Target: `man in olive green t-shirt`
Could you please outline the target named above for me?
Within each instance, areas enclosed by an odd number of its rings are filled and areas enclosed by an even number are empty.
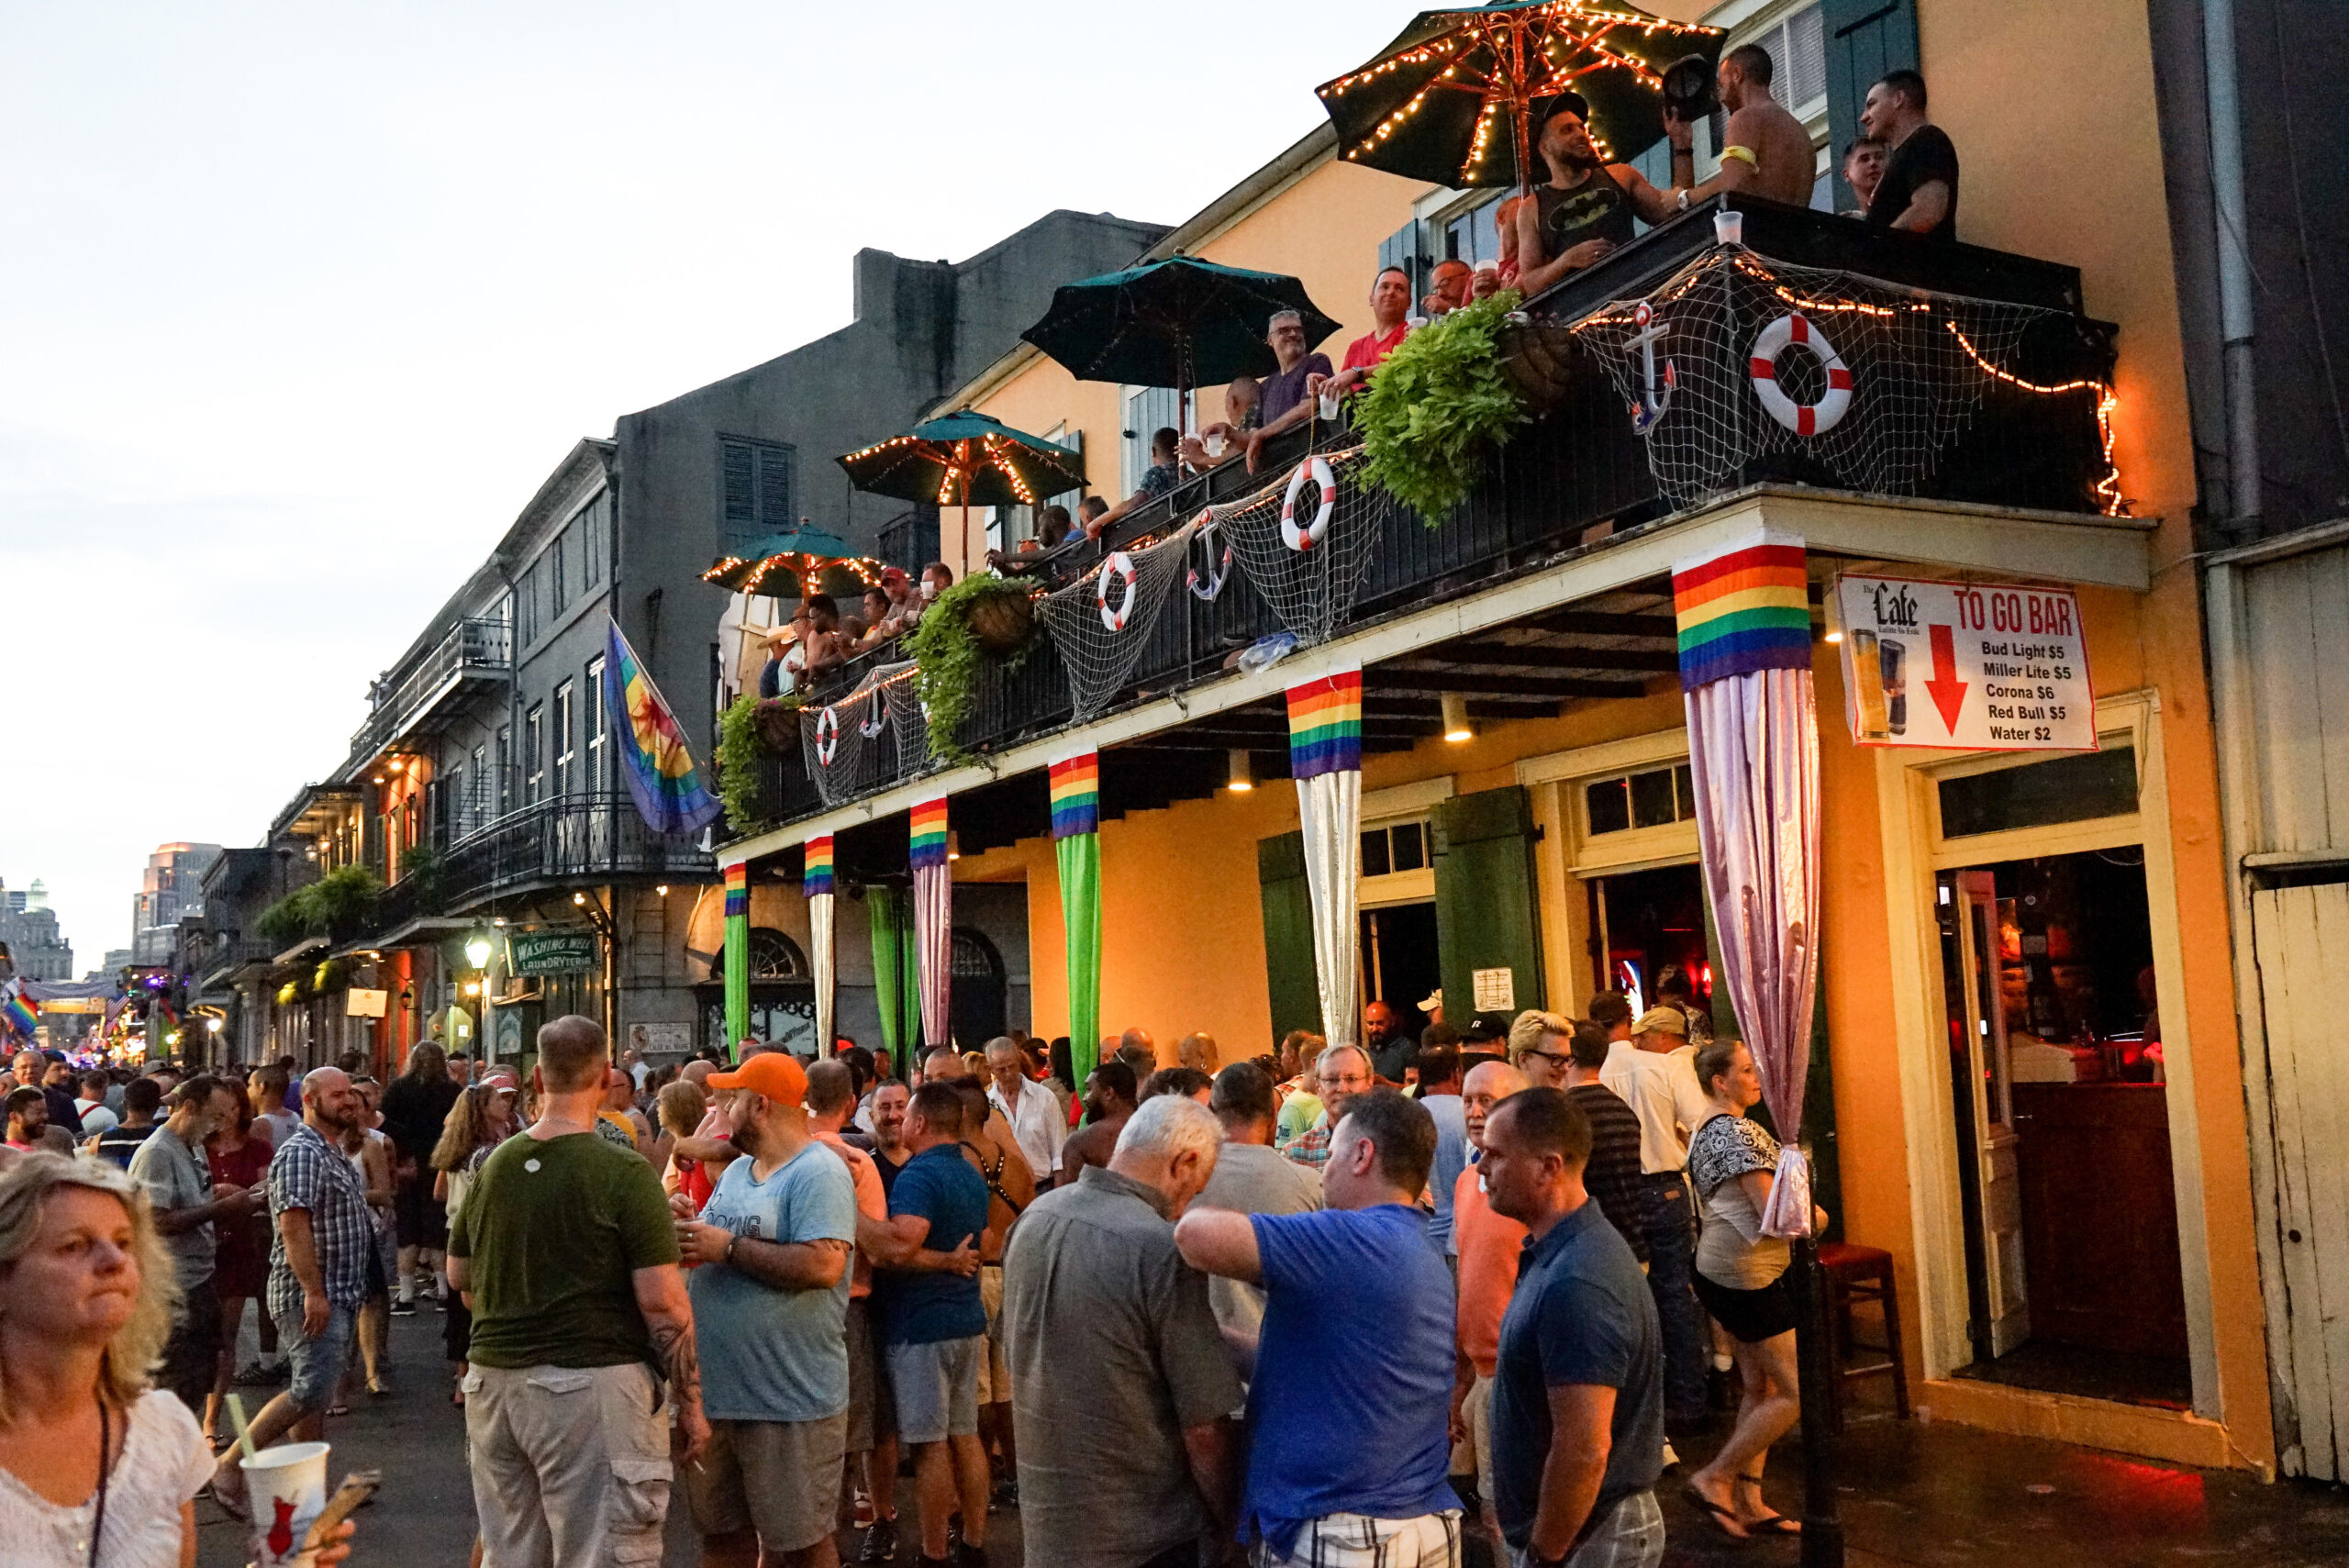
[[[658,1179],[643,1158],[606,1142],[593,1131],[609,1068],[608,1042],[592,1019],[568,1015],[540,1029],[536,1079],[543,1107],[537,1122],[496,1149],[473,1184],[448,1240],[451,1284],[467,1294],[473,1315],[464,1392],[474,1495],[486,1564],[507,1568],[659,1559],[672,1467],[662,1376],[689,1462],[707,1441],[690,1305],[680,1271],[674,1223]]]

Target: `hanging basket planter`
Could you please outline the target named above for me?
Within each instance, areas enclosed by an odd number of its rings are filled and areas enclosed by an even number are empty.
[[[1502,376],[1523,397],[1528,412],[1537,417],[1559,405],[1575,384],[1597,373],[1598,366],[1566,324],[1549,318],[1512,318],[1497,335],[1496,364]]]
[[[1024,591],[985,593],[970,599],[964,609],[964,620],[973,639],[983,651],[997,658],[1008,658],[1026,648],[1034,634],[1034,614],[1032,601]]]

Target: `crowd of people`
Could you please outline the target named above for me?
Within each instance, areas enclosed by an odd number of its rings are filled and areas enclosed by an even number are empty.
[[[1125,1031],[1078,1085],[1066,1042],[1013,1035],[907,1063],[846,1040],[812,1062],[756,1041],[656,1068],[575,1016],[543,1028],[529,1079],[420,1043],[387,1086],[347,1062],[290,1081],[286,1068],[70,1084],[39,1055],[13,1063],[8,1152],[0,1162],[0,1337],[42,1330],[95,1349],[72,1363],[72,1399],[12,1346],[0,1393],[0,1507],[58,1535],[138,1529],[177,1541],[200,1488],[236,1512],[246,1499],[218,1406],[235,1384],[284,1384],[250,1422],[254,1443],[317,1439],[361,1386],[381,1395],[384,1320],[435,1308],[466,1424],[482,1563],[657,1562],[676,1483],[710,1564],[832,1564],[844,1525],[857,1562],[983,1562],[990,1511],[1017,1507],[1030,1564],[1187,1568],[1245,1557],[1257,1564],[1654,1563],[1664,1540],[1654,1489],[1732,1373],[1741,1397],[1720,1448],[1679,1485],[1714,1530],[1739,1539],[1798,1531],[1763,1496],[1764,1460],[1798,1415],[1787,1243],[1761,1233],[1778,1150],[1748,1112],[1760,1092],[1745,1046],[1711,1036],[1682,983],[1643,1012],[1602,993],[1579,1020],[1537,1010],[1406,1033],[1393,1006],[1371,1004],[1355,1045],[1294,1032],[1265,1055],[1225,1062],[1213,1037]],[[104,1498],[93,1444],[31,1464],[6,1438],[38,1411],[126,1443]],[[81,1293],[34,1316],[18,1304],[70,1263]],[[73,1100],[81,1141],[48,1148],[51,1086]],[[234,1365],[248,1301],[259,1307],[262,1360]]]

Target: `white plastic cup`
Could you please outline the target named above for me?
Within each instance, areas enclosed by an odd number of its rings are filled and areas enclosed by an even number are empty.
[[[1722,210],[1715,213],[1713,218],[1717,242],[1722,245],[1739,245],[1742,243],[1742,213],[1732,210]]]
[[[304,1442],[273,1446],[239,1462],[246,1480],[251,1520],[252,1568],[313,1568],[317,1553],[300,1550],[310,1526],[326,1508],[326,1479],[330,1445],[324,1442]]]
[[[1319,411],[1320,418],[1325,421],[1334,421],[1338,417],[1340,410],[1340,395],[1334,393],[1325,391],[1319,397]]]
[[[1219,431],[1207,436],[1205,443],[1205,449],[1209,458],[1220,460],[1226,450],[1226,437]]]

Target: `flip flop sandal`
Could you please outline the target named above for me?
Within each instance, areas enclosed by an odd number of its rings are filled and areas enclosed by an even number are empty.
[[[1751,1536],[1799,1536],[1802,1532],[1801,1523],[1774,1511],[1756,1518],[1745,1518],[1739,1521]],[[1761,1481],[1757,1478],[1740,1475],[1733,1480],[1733,1486],[1751,1486],[1759,1500],[1761,1495]]]
[[[1728,1540],[1738,1541],[1751,1540],[1752,1536],[1740,1522],[1733,1509],[1714,1502],[1704,1495],[1692,1484],[1680,1488],[1683,1497],[1708,1516],[1708,1521]]]

